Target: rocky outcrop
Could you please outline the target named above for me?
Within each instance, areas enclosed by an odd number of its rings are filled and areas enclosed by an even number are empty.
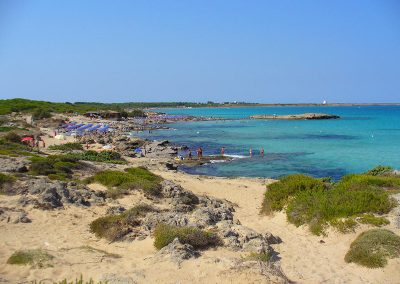
[[[164,180],[161,184],[161,191],[163,198],[165,198],[167,203],[168,203],[173,207],[175,211],[184,212],[191,211],[195,205],[199,203],[199,199],[196,195],[189,191],[184,190],[182,187],[168,180]]]
[[[0,156],[0,172],[17,172],[22,173],[27,171],[28,170],[28,166],[30,162],[24,157],[10,157]]]
[[[45,177],[37,178],[17,181],[19,182],[17,186],[19,194],[24,195],[19,199],[19,204],[23,206],[30,204],[35,206],[35,207],[48,210],[61,207],[68,204],[72,204],[80,206],[89,206],[92,204],[100,204],[104,202],[104,194],[100,192],[95,192],[84,185],[73,182],[69,182],[53,181],[49,180]]]
[[[133,157],[137,154],[133,151],[137,148],[138,148],[142,147],[145,142],[144,140],[140,139],[132,139],[126,136],[118,136],[113,139],[114,150],[125,156]]]
[[[192,258],[194,258],[200,256],[200,253],[195,250],[192,245],[186,244],[182,244],[177,237],[172,242],[157,252],[156,257],[159,258],[167,258],[171,260],[173,262],[179,265],[185,260]]]
[[[340,116],[328,114],[320,113],[304,113],[304,114],[284,115],[271,115],[267,114],[263,115],[256,115],[250,116],[250,119],[268,119],[287,120],[311,120],[332,119],[336,119],[340,118]]]
[[[145,146],[146,156],[147,157],[161,157],[168,158],[172,157],[177,156],[178,152],[178,148],[173,146],[168,142],[170,141],[155,141],[151,142],[147,142]]]

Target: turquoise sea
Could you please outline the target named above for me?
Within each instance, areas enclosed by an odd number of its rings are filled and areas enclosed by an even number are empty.
[[[229,155],[236,155],[241,157],[229,162],[209,164],[193,168],[181,168],[189,173],[229,177],[233,176],[266,177],[276,178],[285,175],[295,173],[303,173],[318,177],[330,176],[337,179],[348,173],[356,173],[365,171],[379,164],[400,168],[400,106],[360,106],[338,107],[322,106],[320,107],[254,107],[220,108],[164,109],[159,110],[168,114],[176,114],[230,118],[244,118],[257,114],[298,114],[308,112],[319,112],[339,115],[342,119],[334,120],[236,120],[193,122],[182,122],[168,125],[174,130],[161,130],[150,133],[141,133],[143,137],[158,140],[166,139],[172,142],[189,146],[194,154],[197,147],[202,146],[205,155],[212,154],[219,154],[221,146],[225,147],[225,153]],[[265,150],[265,158],[259,157],[259,151],[263,146]],[[253,158],[249,157],[249,147],[253,147]]]

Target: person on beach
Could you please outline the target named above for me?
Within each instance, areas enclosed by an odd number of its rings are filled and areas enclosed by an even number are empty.
[[[223,146],[221,149],[221,156],[224,156],[225,149]]]
[[[197,158],[200,159],[202,158],[202,151],[203,151],[201,147],[200,146],[197,150]]]
[[[188,151],[188,160],[192,160],[192,153],[190,149]]]
[[[250,157],[252,157],[252,150],[251,146],[249,151]]]
[[[261,157],[264,157],[264,149],[262,146],[260,153]]]

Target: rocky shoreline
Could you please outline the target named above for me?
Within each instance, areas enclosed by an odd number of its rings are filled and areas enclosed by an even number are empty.
[[[328,114],[320,113],[305,113],[303,114],[283,115],[271,115],[267,114],[263,115],[256,115],[250,116],[250,119],[267,119],[286,120],[315,120],[334,119],[338,119],[341,117],[340,116]]]

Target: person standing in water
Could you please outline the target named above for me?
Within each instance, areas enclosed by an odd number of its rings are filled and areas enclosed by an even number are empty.
[[[199,147],[199,154],[200,160],[203,156],[203,151],[202,147]]]
[[[192,160],[192,153],[190,149],[188,151],[188,160]]]
[[[250,155],[250,159],[252,156],[252,147],[250,147],[249,153]]]
[[[225,149],[223,146],[221,149],[221,156],[224,156]]]
[[[264,149],[262,146],[260,153],[261,157],[264,157]]]

